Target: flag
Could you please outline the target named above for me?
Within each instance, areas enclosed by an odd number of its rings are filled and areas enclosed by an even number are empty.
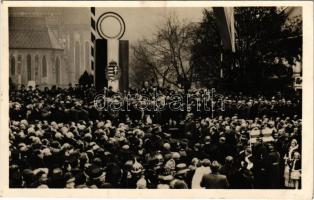
[[[213,9],[219,31],[222,41],[223,45],[226,50],[230,50],[233,52],[235,52],[235,33],[234,22],[235,24],[234,17],[234,8],[232,7],[214,7]]]

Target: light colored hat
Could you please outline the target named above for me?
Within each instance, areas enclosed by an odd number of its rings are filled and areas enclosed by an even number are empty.
[[[137,174],[143,171],[144,167],[143,169],[142,163],[141,165],[136,159],[134,163],[135,164],[133,164],[131,172]]]
[[[167,184],[158,184],[157,187],[157,189],[170,189],[170,186]]]
[[[41,152],[44,156],[48,156],[52,155],[51,150],[48,148],[43,148],[45,149],[41,150]]]
[[[20,143],[18,146],[20,151],[24,152],[28,150],[28,148],[26,144],[24,143]]]
[[[65,134],[67,138],[74,138],[74,134],[72,132],[68,132]]]
[[[28,134],[35,133],[35,131],[34,127],[31,127],[27,129],[27,132]]]
[[[36,136],[38,137],[42,137],[43,136],[43,132],[39,130],[38,129],[35,133]]]
[[[68,132],[68,128],[64,126],[61,128],[61,133],[66,134]]]
[[[147,188],[147,181],[143,178],[142,178],[138,180],[136,184],[137,185],[137,189],[143,189]]]
[[[42,184],[37,187],[38,188],[49,188],[46,184]]]
[[[169,143],[164,143],[163,147],[165,148],[163,149],[170,150],[171,148],[171,147]]]
[[[104,122],[99,122],[98,121],[97,126],[98,129],[103,127],[104,126]]]
[[[58,133],[55,133],[55,138],[60,139],[64,138],[63,137],[63,136],[60,132],[56,132]]]
[[[172,158],[176,160],[180,159],[180,154],[177,152],[173,152],[172,154]]]

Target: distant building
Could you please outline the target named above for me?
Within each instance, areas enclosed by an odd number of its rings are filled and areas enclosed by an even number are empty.
[[[70,83],[74,84],[78,82],[79,77],[86,71],[92,73],[90,57],[90,20],[88,8],[78,8],[74,9],[70,8],[10,8],[9,13],[9,38],[10,70],[10,76],[15,84],[20,85],[26,85],[31,82],[34,82],[42,87],[55,85],[60,86],[66,86]]]

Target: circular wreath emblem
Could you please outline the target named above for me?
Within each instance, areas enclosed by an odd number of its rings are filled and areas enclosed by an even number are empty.
[[[97,21],[97,31],[102,38],[105,39],[119,39],[124,35],[125,29],[125,23],[123,19],[119,14],[112,12],[106,12],[99,17]]]

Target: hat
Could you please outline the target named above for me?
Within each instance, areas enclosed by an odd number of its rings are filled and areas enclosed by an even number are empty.
[[[166,176],[162,175],[159,175],[158,178],[160,180],[163,182],[168,182],[168,183],[173,180],[174,180],[174,177],[171,175],[164,175]]]
[[[102,168],[95,165],[91,165],[88,169],[88,172],[87,172],[90,178],[96,179],[97,178],[101,176],[102,176],[103,172],[103,169]]]
[[[179,163],[181,164],[177,164],[176,167],[176,175],[181,175],[185,174],[190,170],[185,163]]]
[[[41,150],[41,152],[44,156],[48,156],[52,155],[51,150],[48,148],[43,148],[45,149]]]
[[[85,134],[83,138],[86,139],[92,140],[90,139],[92,139],[92,135],[90,133],[86,133],[88,134]]]
[[[78,124],[77,126],[78,130],[82,130],[81,131],[85,130],[86,126],[84,125]]]
[[[167,184],[158,184],[157,187],[157,189],[170,189],[170,186]]]
[[[23,119],[23,121],[22,119],[20,123],[26,126],[28,126],[28,121],[25,119]]]
[[[170,153],[164,155],[164,160],[166,160],[166,161],[172,158],[172,154]]]
[[[180,154],[177,152],[173,152],[172,154],[172,158],[176,160],[179,160],[180,158]]]
[[[35,135],[38,137],[42,137],[43,136],[43,132],[45,131],[36,130],[38,131],[35,131]]]
[[[58,133],[55,133],[55,138],[60,139],[64,138],[63,137],[63,136],[60,132],[56,132]]]
[[[170,150],[171,148],[170,144],[169,143],[165,143],[164,142],[163,147],[165,150]]]
[[[210,143],[211,139],[211,137],[209,136],[205,136],[204,141],[205,141],[205,145],[206,144]]]
[[[26,180],[27,179],[34,176],[34,174],[32,170],[30,169],[24,169],[23,172],[23,176]]]
[[[79,158],[81,161],[87,161],[88,160],[88,156],[87,153],[83,152],[84,153],[80,153]]]
[[[172,175],[167,175],[165,176],[161,175],[157,177],[159,178],[157,179],[161,180],[165,182],[169,182],[175,179],[174,178]]]
[[[232,160],[234,160],[232,156],[227,156],[225,159],[225,163],[229,163],[234,161]]]
[[[173,189],[188,189],[188,187],[186,183],[184,183],[186,182],[182,180],[179,180],[175,181],[175,182],[173,186]]]
[[[213,172],[217,172],[221,166],[218,161],[217,162],[216,160],[212,162],[211,168]]]
[[[99,166],[101,166],[102,162],[101,158],[97,157],[93,159],[93,163]]]
[[[226,140],[226,138],[224,137],[220,137],[219,140],[221,142],[225,142]]]
[[[68,132],[68,128],[64,126],[60,129],[61,133],[66,134]]]
[[[147,187],[147,181],[143,178],[142,178],[138,180],[136,184],[138,190],[139,189],[146,189]]]
[[[49,188],[46,184],[42,184],[37,187],[38,188]]]
[[[210,166],[211,164],[210,160],[208,159],[203,159],[201,162],[202,165],[206,167]]]
[[[35,131],[34,127],[31,127],[27,129],[27,132],[28,134],[35,133]]]
[[[67,184],[75,182],[75,177],[71,177],[73,178],[69,178],[66,182]]]
[[[135,158],[135,161],[133,165],[132,166],[131,172],[135,174],[141,173],[144,169],[142,165],[143,164],[140,164]]]
[[[27,151],[28,149],[27,145],[24,143],[20,143],[18,146],[20,151],[23,152]]]
[[[129,145],[123,145],[122,148],[124,150],[129,150]]]
[[[68,132],[64,134],[66,135],[65,136],[68,138],[74,138],[74,134],[72,132]]]
[[[194,148],[200,148],[201,146],[201,144],[199,143],[195,143]]]

